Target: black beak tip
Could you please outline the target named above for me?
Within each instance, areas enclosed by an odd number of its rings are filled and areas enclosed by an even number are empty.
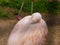
[[[18,21],[22,19],[22,17],[21,16],[17,16],[17,19]]]

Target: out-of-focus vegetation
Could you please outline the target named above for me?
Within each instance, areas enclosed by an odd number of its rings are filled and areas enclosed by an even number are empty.
[[[8,12],[4,12],[0,11],[0,18],[8,19],[9,17],[9,13]]]
[[[49,2],[47,6],[47,9],[49,13],[53,15],[57,15],[57,14],[60,9],[60,2],[55,1],[53,2]]]
[[[49,2],[48,0],[37,0],[34,2],[34,10],[33,10],[34,12],[49,12],[50,14],[52,14],[52,15],[57,15],[57,13],[60,10],[60,2],[54,1],[53,2]],[[13,12],[14,15],[18,15],[19,9],[20,9],[22,3],[22,0],[0,0],[0,5],[1,7],[6,7],[7,8],[7,7],[14,8],[14,9],[18,9]],[[28,12],[29,13],[31,12],[31,0],[25,0],[25,3],[23,9],[24,12]],[[9,14],[6,14],[6,12],[3,12],[3,14],[0,13],[0,17],[8,17],[7,15],[9,15]],[[6,15],[6,16],[5,16]]]
[[[18,16],[19,11],[18,10],[14,10],[13,14],[16,16],[17,14]]]

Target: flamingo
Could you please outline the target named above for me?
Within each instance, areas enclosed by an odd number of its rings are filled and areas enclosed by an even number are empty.
[[[7,45],[44,45],[46,38],[46,37],[48,33],[48,29],[46,23],[42,18],[41,14],[39,12],[35,12],[37,13],[34,13],[31,15],[26,16],[17,22],[17,23],[14,27],[10,35],[9,34],[8,43]]]

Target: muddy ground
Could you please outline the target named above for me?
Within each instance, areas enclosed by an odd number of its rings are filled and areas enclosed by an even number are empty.
[[[43,18],[46,22],[48,27],[49,32],[47,37],[46,44],[44,45],[60,45],[60,15],[54,16],[49,15],[44,13],[43,15],[42,13]],[[15,19],[4,20],[0,19],[0,45],[7,45],[7,43],[8,37],[10,33],[14,26],[18,21]]]

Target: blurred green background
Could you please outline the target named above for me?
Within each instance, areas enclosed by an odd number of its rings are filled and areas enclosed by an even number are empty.
[[[1,15],[0,16],[1,18],[9,18],[11,15],[10,14],[12,13],[12,15],[13,15],[15,16],[18,15],[19,12],[19,10],[22,4],[22,0],[0,0],[0,13]],[[48,0],[36,0],[34,1],[34,6],[33,6],[34,8],[33,8],[33,12],[40,12],[40,13],[48,12],[49,13],[53,15],[57,15],[57,13],[60,13],[59,11],[60,11],[60,2],[57,1],[49,2]],[[25,0],[25,4],[24,3],[23,12],[27,12],[29,14],[31,13],[31,3],[32,1],[31,0]],[[6,11],[7,9],[8,11]],[[9,10],[8,10],[9,7]],[[10,11],[10,10],[12,10]],[[10,11],[10,12],[9,11]],[[11,11],[12,11],[12,12]]]

